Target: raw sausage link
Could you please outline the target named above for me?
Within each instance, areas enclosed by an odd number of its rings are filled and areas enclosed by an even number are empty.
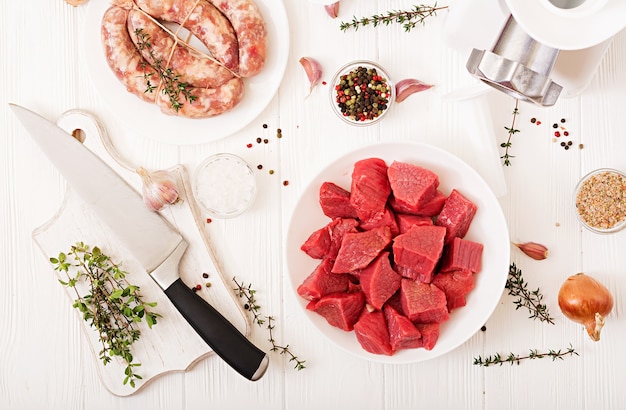
[[[154,96],[145,92],[149,81],[145,78],[157,79],[158,75],[152,68],[142,57],[131,40],[126,27],[126,23],[129,11],[123,8],[112,6],[104,13],[101,26],[101,35],[107,63],[115,75],[124,85],[129,92],[148,102],[154,102]]]
[[[165,114],[174,115],[197,119],[202,118],[206,118],[222,114],[230,110],[240,102],[244,94],[244,84],[241,78],[235,77],[215,89],[199,88],[192,88],[190,93],[198,98],[192,102],[183,101],[181,96],[182,107],[177,111],[173,109],[167,96],[162,93],[158,95],[157,103],[161,109]]]
[[[159,60],[162,66],[171,68],[179,77],[179,81],[194,87],[213,88],[220,86],[233,77],[232,72],[210,59],[199,54],[183,45],[175,45],[174,38],[140,10],[132,9],[128,17],[128,30],[132,40],[137,45],[143,56],[149,63],[154,64],[153,57]],[[144,47],[139,47],[140,42],[136,35],[138,29],[149,39],[150,48]],[[170,54],[173,47],[175,48],[170,59]]]
[[[239,45],[239,69],[238,73],[243,77],[251,77],[259,73],[264,65],[267,52],[267,32],[264,20],[256,3],[252,0],[209,0],[212,4],[224,14],[230,21],[236,33]]]
[[[153,17],[159,19],[180,24],[200,39],[215,58],[233,71],[237,71],[239,63],[239,48],[236,34],[229,20],[214,6],[205,0],[135,0],[137,6]]]
[[[173,110],[168,96],[161,92],[156,95],[145,92],[147,88],[147,81],[144,75],[150,76],[153,86],[158,86],[158,74],[143,58],[131,39],[127,27],[128,9],[112,6],[107,10],[103,16],[101,32],[107,63],[118,79],[126,86],[127,90],[142,99],[151,103],[156,103],[162,111],[168,114],[192,118],[206,118],[223,113],[231,109],[241,101],[244,93],[243,79],[235,77],[216,88],[190,88],[190,94],[196,97],[194,102],[184,101],[183,95],[179,96],[183,105],[178,111]]]

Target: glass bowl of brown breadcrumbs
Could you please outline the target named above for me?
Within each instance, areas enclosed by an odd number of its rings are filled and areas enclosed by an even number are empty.
[[[583,226],[594,233],[615,233],[626,226],[626,174],[618,170],[609,168],[600,168],[589,173],[582,178],[575,189],[575,204],[577,217]]]

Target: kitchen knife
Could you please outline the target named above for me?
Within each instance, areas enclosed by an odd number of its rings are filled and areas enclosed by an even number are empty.
[[[263,376],[269,364],[269,357],[254,345],[214,308],[182,281],[178,273],[178,265],[187,247],[185,239],[159,214],[148,209],[139,193],[130,186],[118,174],[78,140],[55,124],[29,110],[14,104],[9,104],[26,129],[74,190],[95,212],[101,220],[109,226],[123,244],[141,264],[160,287],[186,320],[210,347],[235,370],[248,379],[254,381]]]

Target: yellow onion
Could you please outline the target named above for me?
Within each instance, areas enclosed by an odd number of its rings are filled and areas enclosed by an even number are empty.
[[[591,339],[595,341],[600,341],[600,333],[605,322],[605,318],[611,311],[613,307],[613,297],[607,288],[595,279],[583,273],[578,273],[567,278],[560,288],[558,296],[558,304],[563,314],[569,319],[584,326]]]

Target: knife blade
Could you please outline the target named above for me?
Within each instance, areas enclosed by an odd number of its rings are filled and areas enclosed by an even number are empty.
[[[253,344],[211,305],[193,291],[181,279],[178,272],[178,265],[187,248],[187,242],[173,226],[159,214],[150,210],[146,207],[140,194],[95,154],[70,134],[38,114],[16,104],[8,104],[31,136],[75,191],[95,212],[102,221],[110,227],[117,237],[161,288],[177,309],[199,335],[224,361],[245,378],[255,381],[263,376],[269,364],[268,356]]]

